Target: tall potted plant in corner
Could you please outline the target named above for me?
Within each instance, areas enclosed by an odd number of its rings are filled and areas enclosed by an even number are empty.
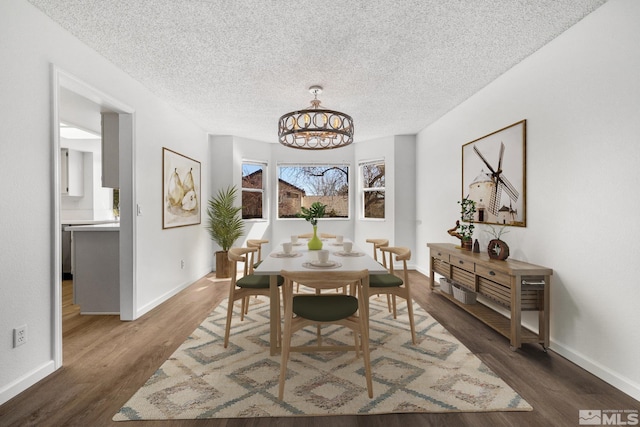
[[[309,240],[308,245],[309,250],[318,250],[322,249],[322,241],[318,238],[317,233],[317,223],[318,219],[323,217],[325,213],[326,205],[319,202],[314,202],[309,208],[301,207],[301,213],[296,214],[298,217],[303,218],[307,221],[310,222],[313,227],[313,237]]]
[[[216,278],[230,278],[230,262],[228,258],[228,251],[232,246],[236,240],[242,236],[244,232],[244,225],[240,213],[243,207],[235,207],[235,203],[238,189],[234,186],[230,186],[225,189],[220,189],[216,195],[210,198],[207,211],[208,217],[207,229],[211,237],[222,249],[215,253],[216,265]]]

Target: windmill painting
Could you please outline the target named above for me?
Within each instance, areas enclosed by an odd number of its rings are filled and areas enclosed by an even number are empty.
[[[463,145],[462,150],[462,198],[468,198],[476,202],[475,222],[491,224],[518,226],[526,227],[526,119]]]

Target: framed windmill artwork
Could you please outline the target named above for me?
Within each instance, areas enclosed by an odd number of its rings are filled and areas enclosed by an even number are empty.
[[[162,218],[163,222],[163,229],[200,224],[201,220],[201,166],[200,162],[163,147],[163,182],[162,186],[163,202]]]
[[[476,201],[476,211],[474,221],[480,223],[526,227],[526,119],[462,145],[462,197]]]

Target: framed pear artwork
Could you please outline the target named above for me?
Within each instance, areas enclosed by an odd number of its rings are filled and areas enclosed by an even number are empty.
[[[201,163],[167,148],[163,147],[163,157],[162,161],[163,179],[162,189],[163,201],[162,219],[163,223],[162,229],[201,224]]]

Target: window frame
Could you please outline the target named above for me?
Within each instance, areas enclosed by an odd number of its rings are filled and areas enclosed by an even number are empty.
[[[321,219],[324,221],[348,221],[352,219],[352,214],[353,208],[351,200],[352,190],[353,165],[349,162],[343,161],[334,162],[328,161],[326,162],[278,162],[276,165],[276,187],[275,194],[276,206],[275,219],[284,221],[291,220],[303,220],[302,218],[292,217],[280,217],[280,169],[284,167],[332,167],[347,168],[347,216],[343,217],[332,217],[326,216]]]
[[[264,222],[269,220],[268,197],[268,188],[269,184],[268,177],[268,162],[257,160],[250,160],[244,159],[241,163],[241,183],[240,187],[241,192],[240,199],[242,204],[242,196],[245,191],[251,193],[262,193],[262,217],[250,218],[244,218],[244,215],[241,211],[242,221]],[[262,188],[260,189],[256,188],[244,187],[244,169],[245,165],[257,166],[262,169]]]
[[[367,160],[358,162],[359,193],[360,206],[359,213],[359,219],[367,221],[386,221],[386,182],[387,178],[386,169],[386,162],[384,158],[379,158],[377,159]],[[381,218],[365,217],[365,196],[367,192],[375,192],[373,191],[385,193],[385,199],[384,217]],[[367,166],[381,164],[385,167],[385,173],[384,177],[385,187],[365,187],[364,168]]]

